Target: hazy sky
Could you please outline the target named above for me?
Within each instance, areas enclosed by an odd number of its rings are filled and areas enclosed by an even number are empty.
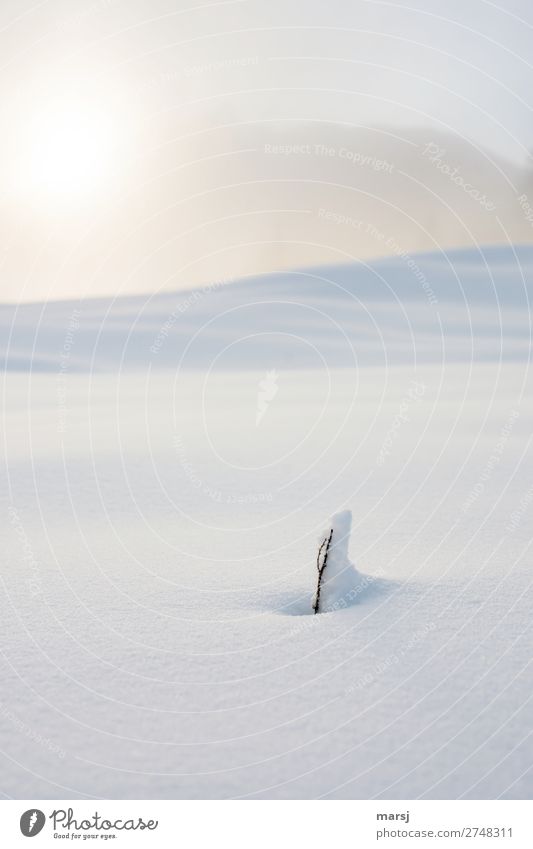
[[[213,272],[209,264],[197,275],[182,245],[176,248],[176,266],[185,268],[173,277],[149,261],[158,239],[150,227],[181,199],[204,191],[203,216],[221,208],[220,196],[212,206],[209,193],[228,180],[229,142],[234,156],[251,145],[243,128],[254,131],[257,142],[263,127],[297,121],[354,127],[384,127],[401,135],[409,128],[425,128],[426,133],[454,132],[518,166],[526,167],[533,142],[533,5],[526,0],[447,2],[412,0],[408,3],[359,0],[235,0],[208,3],[172,0],[57,0],[33,3],[16,0],[0,0],[1,95],[4,115],[2,138],[2,300],[73,296],[84,293],[141,291],[183,285]],[[143,277],[127,267],[128,250],[118,244],[125,233],[135,231],[135,271],[143,262]],[[188,167],[195,152],[209,162],[209,187]],[[182,169],[182,183],[166,182],[164,175]],[[227,213],[240,211],[238,202],[227,198]],[[205,230],[204,253],[210,253],[211,231]],[[233,125],[231,135],[215,128]],[[199,222],[196,205],[190,219]]]

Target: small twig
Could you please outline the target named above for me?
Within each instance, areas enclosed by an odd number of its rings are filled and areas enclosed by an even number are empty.
[[[333,529],[331,529],[329,536],[324,539],[319,548],[317,559],[318,581],[315,601],[313,608],[315,614],[319,613],[319,606],[321,586],[322,576],[326,566],[329,549],[333,533]],[[320,565],[320,556],[324,547],[325,545],[325,550],[324,557]]]

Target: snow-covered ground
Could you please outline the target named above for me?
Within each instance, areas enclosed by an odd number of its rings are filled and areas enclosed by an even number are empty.
[[[532,480],[530,343],[533,249],[506,249],[386,260],[375,264],[279,275],[220,285],[196,293],[0,308],[7,367],[3,385],[3,427],[6,471],[0,535],[2,554],[0,740],[3,794],[15,797],[371,798],[530,798],[533,791],[531,728]],[[349,554],[364,583],[355,603],[321,615],[309,615],[316,582],[317,539],[333,513],[348,509],[354,514]]]

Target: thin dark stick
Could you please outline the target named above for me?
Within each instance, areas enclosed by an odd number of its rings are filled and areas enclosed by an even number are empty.
[[[321,586],[322,576],[326,566],[329,549],[333,533],[333,529],[331,529],[329,536],[324,539],[319,548],[317,559],[318,581],[315,601],[313,608],[315,614],[319,613],[319,607]],[[320,556],[324,547],[325,545],[325,551],[322,565],[320,565]]]

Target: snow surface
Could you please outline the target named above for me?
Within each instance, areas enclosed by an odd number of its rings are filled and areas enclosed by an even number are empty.
[[[376,264],[292,273],[229,284],[202,293],[1,308],[7,367],[2,389],[6,484],[3,488],[0,739],[3,794],[20,798],[127,797],[260,798],[530,798],[533,791],[531,732],[531,520],[533,502],[531,431],[530,310],[533,250],[507,249],[413,258],[419,274],[401,258]],[[356,604],[317,616],[308,615],[316,580],[316,538],[340,509],[354,513],[349,556],[358,566],[363,587]]]

